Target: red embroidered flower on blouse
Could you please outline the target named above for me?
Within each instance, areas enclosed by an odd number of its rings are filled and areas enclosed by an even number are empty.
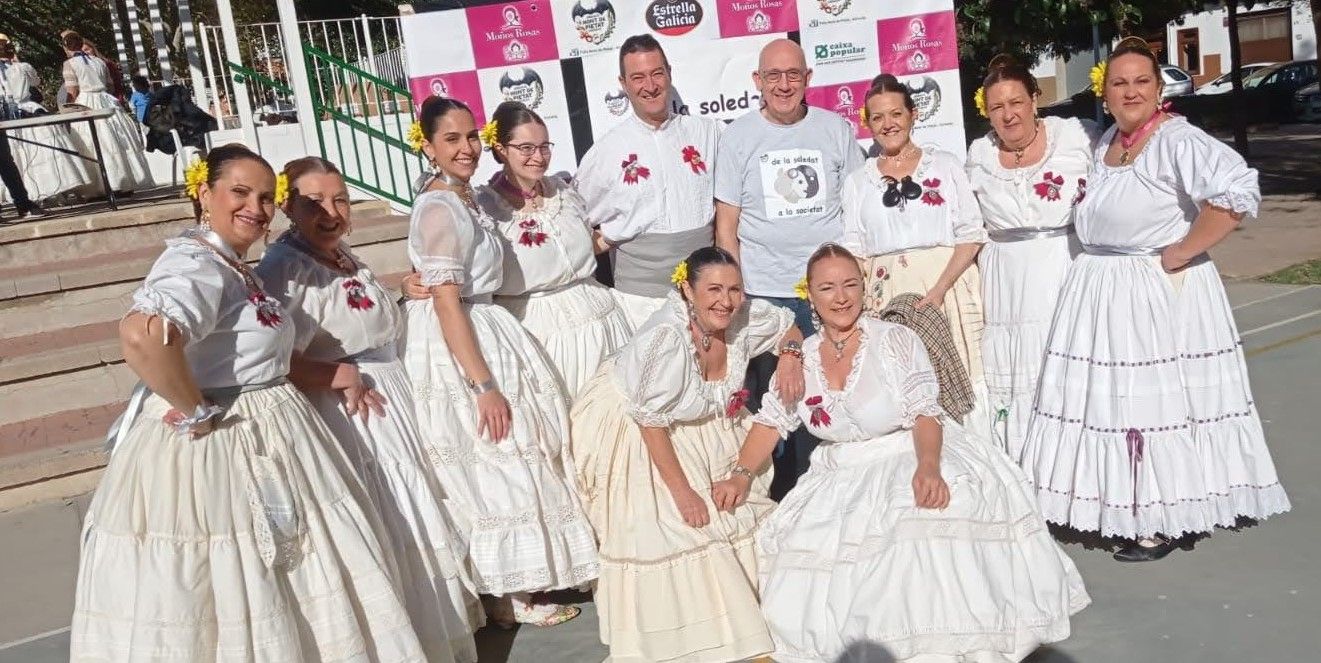
[[[1050,171],[1046,171],[1043,175],[1042,181],[1034,185],[1034,190],[1036,194],[1043,199],[1049,201],[1055,201],[1060,199],[1060,190],[1064,182],[1064,177],[1061,175],[1057,175]]]
[[[1078,182],[1078,187],[1076,193],[1071,202],[1071,206],[1076,206],[1084,200],[1086,193],[1087,179],[1079,177]]]
[[[538,246],[544,244],[548,237],[546,233],[541,231],[539,222],[533,219],[529,219],[519,223],[519,226],[522,231],[519,237],[519,244],[527,247]]]
[[[684,162],[688,164],[694,174],[705,173],[707,169],[706,165],[700,153],[696,147],[691,144],[683,148],[682,153]]]
[[[732,393],[727,404],[725,415],[731,418],[738,414],[744,407],[750,395],[749,389],[741,389]]]
[[[367,310],[374,307],[375,303],[369,296],[363,283],[357,279],[347,279],[341,284],[346,293],[348,306],[352,309],[357,310]]]
[[[630,185],[638,183],[642,179],[649,179],[650,171],[647,167],[640,165],[636,154],[630,154],[626,160],[622,162],[621,167],[623,170],[623,182]]]
[[[249,299],[250,303],[256,307],[256,316],[259,323],[265,327],[277,327],[282,321],[282,311],[279,304],[259,289],[250,293]]]
[[[811,410],[809,424],[814,427],[829,427],[831,424],[831,417],[822,405],[823,401],[822,397],[818,395],[806,399],[805,403]]]
[[[875,276],[877,279],[884,280],[889,278],[888,269],[882,265],[878,266],[875,272]]]
[[[939,190],[941,184],[941,180],[937,178],[924,179],[922,183],[924,189],[921,200],[924,204],[932,206],[939,206],[943,205],[945,201]]]

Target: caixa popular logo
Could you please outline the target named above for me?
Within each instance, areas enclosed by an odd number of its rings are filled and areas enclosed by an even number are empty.
[[[699,25],[703,18],[703,10],[701,4],[695,0],[655,0],[646,8],[645,19],[650,28],[659,33],[670,36],[676,36],[685,34],[691,31]]]
[[[502,96],[505,100],[521,102],[529,108],[534,110],[538,108],[544,96],[544,85],[540,76],[532,69],[525,67],[521,67],[504,72],[499,81],[499,88]]]
[[[926,122],[935,116],[941,104],[942,98],[941,88],[934,78],[928,76],[924,76],[919,79],[911,79],[905,82],[911,93],[912,98],[917,111],[917,122]]]
[[[853,0],[818,0],[818,8],[823,12],[831,16],[839,16],[851,6]]]
[[[589,44],[600,44],[606,41],[614,32],[616,25],[616,13],[611,3],[607,0],[580,0],[571,8],[571,18],[576,28],[579,39]]]
[[[626,94],[621,90],[618,89],[613,92],[607,93],[604,98],[605,107],[612,116],[621,116],[625,114],[629,108],[630,104]]]

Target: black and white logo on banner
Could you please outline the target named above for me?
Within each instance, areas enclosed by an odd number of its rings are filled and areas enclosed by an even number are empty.
[[[544,97],[544,85],[540,75],[526,66],[504,72],[499,81],[499,89],[504,99],[521,102],[529,108],[535,110],[539,107]]]

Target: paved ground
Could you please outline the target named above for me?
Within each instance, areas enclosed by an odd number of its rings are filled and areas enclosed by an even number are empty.
[[[1257,526],[1219,534],[1199,543],[1194,552],[1177,552],[1163,562],[1147,565],[1120,565],[1106,551],[1075,543],[1065,545],[1084,575],[1095,603],[1075,619],[1073,638],[1030,657],[1029,663],[1075,663],[1112,662],[1211,663],[1252,661],[1289,662],[1317,660],[1321,645],[1321,507],[1321,444],[1317,444],[1317,375],[1321,373],[1321,285],[1300,288],[1248,282],[1231,284],[1230,291],[1247,351],[1253,384],[1276,462],[1294,505],[1293,512]],[[50,663],[66,660],[79,524],[88,496],[0,513],[0,663]],[[483,663],[597,663],[607,654],[597,642],[595,612],[587,597],[582,597],[585,616],[558,628],[479,633]]]

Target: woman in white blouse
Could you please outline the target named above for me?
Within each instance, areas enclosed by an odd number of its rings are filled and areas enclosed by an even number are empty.
[[[1077,233],[1084,251],[1070,267],[1050,332],[1035,409],[1027,431],[1020,461],[1034,485],[1046,519],[1076,529],[1129,540],[1115,555],[1121,561],[1154,561],[1170,553],[1182,537],[1234,525],[1239,517],[1262,519],[1291,508],[1269,454],[1250,388],[1241,342],[1220,277],[1205,252],[1229,234],[1244,216],[1255,215],[1260,198],[1256,172],[1225,144],[1161,108],[1161,78],[1156,57],[1140,39],[1122,41],[1107,61],[1104,100],[1116,123],[1098,144],[1087,195],[1076,212]]]
[[[565,450],[568,438],[567,401],[553,370],[532,338],[509,312],[491,302],[503,279],[503,241],[491,218],[477,208],[469,182],[482,150],[473,115],[463,103],[448,98],[430,97],[420,106],[419,121],[425,140],[422,148],[435,173],[413,203],[408,244],[410,260],[432,297],[407,301],[403,361],[414,386],[419,428],[436,451],[435,464],[442,486],[454,500],[457,514],[468,527],[470,558],[480,593],[504,597],[493,605],[491,617],[502,626],[516,622],[552,626],[577,616],[579,608],[535,601],[529,593],[576,587],[597,578],[598,561],[591,531],[570,478],[573,466]]]
[[[712,662],[741,660],[769,653],[772,645],[757,606],[757,569],[752,535],[774,506],[767,496],[771,476],[760,465],[745,470],[753,487],[747,500],[732,510],[717,511],[710,492],[713,483],[727,477],[748,426],[744,377],[749,358],[768,352],[780,353],[780,395],[790,402],[801,396],[801,335],[792,323],[792,312],[759,300],[745,301],[740,272],[732,255],[710,246],[691,253],[674,275],[678,287],[661,310],[652,315],[615,360],[608,361],[587,385],[573,411],[574,453],[579,481],[600,546],[602,568],[595,594],[602,642],[610,647],[611,660]]]
[[[32,200],[40,201],[66,193],[84,192],[97,181],[94,169],[78,155],[78,142],[65,126],[39,126],[23,129],[9,130],[11,147],[26,189]],[[41,82],[36,69],[30,64],[17,59],[14,45],[9,40],[0,40],[0,96],[9,95],[25,113],[34,114],[47,112],[44,106],[32,98],[33,90],[39,91]],[[0,200],[4,199],[4,191],[0,189]]]
[[[948,420],[938,403],[938,381],[921,339],[909,328],[863,316],[864,280],[856,258],[844,248],[827,243],[810,258],[806,271],[811,305],[822,322],[821,332],[804,342],[805,398],[787,407],[776,397],[765,398],[730,477],[713,488],[718,509],[739,509],[752,485],[747,470],[766,463],[779,437],[802,424],[822,441],[813,454],[810,468],[757,533],[762,608],[777,648],[772,658],[781,663],[868,660],[924,661],[1020,661],[1039,645],[1068,637],[1071,616],[1091,602],[1073,563],[1053,541],[1019,469],[1001,451],[968,440],[961,425]]]
[[[973,142],[968,155],[968,176],[990,238],[979,254],[985,310],[985,328],[981,347],[995,439],[1015,460],[1020,456],[1023,437],[1033,405],[1047,337],[1064,276],[1078,250],[1073,228],[1074,209],[1085,199],[1094,136],[1080,120],[1036,116],[1036,102],[1041,92],[1036,80],[1025,67],[1002,55],[993,60],[983,85],[986,110],[993,131]]]
[[[112,87],[109,69],[101,59],[83,51],[84,41],[76,32],[66,32],[62,38],[67,57],[61,70],[69,101],[94,110],[114,110],[110,117],[94,121],[106,173],[111,189],[116,192],[128,192],[153,186],[153,180],[144,155],[142,135],[139,124],[107,89]],[[87,157],[92,159],[94,143],[92,133],[85,123],[79,122],[73,128]]]
[[[265,253],[257,271],[267,288],[284,306],[295,334],[290,380],[305,391],[347,454],[386,525],[397,560],[406,604],[429,661],[470,663],[478,660],[472,632],[481,625],[481,615],[466,567],[466,543],[446,509],[444,494],[429,466],[433,449],[423,441],[416,424],[412,388],[398,356],[397,341],[403,318],[390,293],[341,239],[351,228],[349,193],[337,166],[319,157],[305,157],[285,165],[289,197],[283,208],[293,225]]]
[[[207,182],[200,187],[201,226],[170,242],[133,298],[133,308],[120,325],[125,361],[143,381],[115,432],[114,451],[86,516],[71,631],[71,661],[276,661],[329,660],[418,661],[423,655],[392,573],[394,562],[379,522],[345,456],[308,400],[286,381],[295,332],[285,311],[243,261],[244,253],[266,233],[274,210],[275,173],[263,159],[240,145],[226,145],[209,152]]]
[[[981,356],[983,317],[980,280],[974,260],[986,237],[981,215],[963,167],[955,155],[931,147],[920,148],[913,143],[911,133],[916,120],[915,106],[909,89],[888,73],[876,77],[865,98],[866,122],[880,148],[880,156],[869,159],[845,180],[841,194],[844,219],[843,245],[862,259],[867,280],[864,307],[868,315],[876,315],[898,294],[910,292],[924,296],[917,306],[940,306],[950,322],[954,342],[975,394],[974,410],[964,419],[972,431],[989,436],[989,416]]]
[[[505,101],[492,114],[496,127],[493,144],[488,147],[503,168],[487,186],[477,188],[476,202],[494,221],[505,239],[503,283],[496,293],[496,303],[508,309],[538,341],[557,372],[565,396],[572,400],[601,363],[628,341],[633,328],[611,292],[595,280],[596,263],[592,232],[581,196],[562,179],[545,176],[553,147],[542,119],[520,102]]]

